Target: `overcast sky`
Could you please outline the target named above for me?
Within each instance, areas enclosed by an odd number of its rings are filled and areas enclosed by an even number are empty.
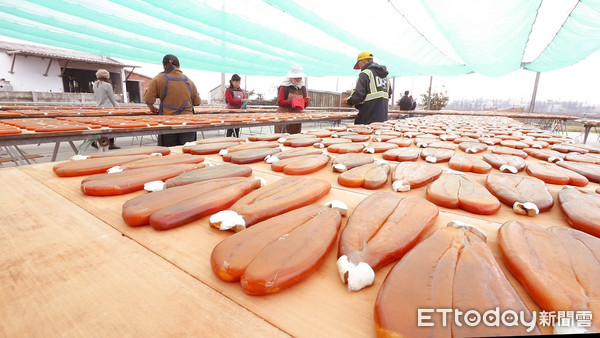
[[[526,106],[531,99],[535,81],[535,72],[520,70],[501,77],[488,77],[477,74],[472,74],[448,77],[433,77],[432,82],[433,91],[446,91],[451,100],[483,98],[490,99],[510,98],[517,103],[523,102]],[[600,105],[600,52],[596,52],[586,59],[576,64],[557,71],[541,73],[537,94],[537,101],[554,100],[577,101]],[[249,76],[245,78],[242,73],[242,87],[262,94],[267,99],[275,97],[277,87],[283,79],[284,74],[280,77],[269,77]],[[310,77],[307,84],[310,89],[342,92],[353,88],[357,77]],[[181,68],[197,84],[201,97],[207,100],[209,91],[221,83],[221,73],[194,70],[186,69],[184,60]],[[417,77],[396,77],[395,82],[396,93],[395,102],[399,99],[399,94],[408,89],[416,99],[426,93],[429,85],[429,76],[419,76]],[[140,65],[135,71],[152,77],[162,70],[162,66],[158,65],[144,64],[137,62],[128,62],[129,64]],[[226,74],[226,85],[230,78],[232,74]]]

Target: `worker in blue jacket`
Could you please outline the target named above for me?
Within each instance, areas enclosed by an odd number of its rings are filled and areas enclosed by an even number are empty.
[[[387,75],[389,74],[385,66],[373,62],[373,54],[367,51],[362,51],[358,56],[354,69],[360,69],[361,71],[355,88],[345,102],[350,106],[354,106],[360,111],[355,119],[355,124],[369,124],[373,122],[383,122],[388,120],[388,102],[392,92]]]

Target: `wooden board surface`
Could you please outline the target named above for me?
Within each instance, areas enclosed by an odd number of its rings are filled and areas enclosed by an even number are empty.
[[[209,258],[214,246],[231,234],[208,227],[206,218],[176,229],[160,233],[149,227],[137,228],[130,228],[120,219],[120,206],[124,201],[123,196],[96,198],[91,198],[80,193],[77,188],[78,182],[67,184],[67,180],[47,177],[45,181],[49,184],[59,184],[54,188],[61,189],[68,198],[81,205],[90,212],[149,249],[261,317],[290,334],[296,336],[308,336],[318,334],[353,336],[372,336],[374,327],[372,314],[374,302],[380,286],[393,264],[389,265],[377,272],[375,284],[371,287],[355,293],[349,293],[339,279],[335,265],[336,257],[336,250],[331,251],[323,266],[311,277],[295,287],[277,294],[264,297],[251,297],[242,292],[238,283],[225,283],[216,278],[210,269]],[[445,226],[451,220],[457,219],[478,226],[488,234],[488,242],[496,257],[500,260],[496,243],[496,232],[501,224],[452,213],[442,212],[434,228]],[[356,193],[335,189],[321,200],[339,199],[348,204],[352,210],[366,196]],[[523,291],[522,296],[532,309],[538,309]],[[278,177],[265,173],[260,173],[269,183]],[[519,289],[520,285],[509,275],[514,285]],[[353,323],[349,325],[341,323]]]
[[[440,211],[481,219],[491,222],[504,223],[513,219],[517,219],[531,221],[547,227],[561,225],[568,226],[558,206],[557,197],[558,192],[563,188],[564,185],[546,184],[555,202],[554,206],[551,210],[541,213],[535,217],[531,217],[515,214],[511,206],[502,204],[500,211],[493,215],[478,215],[459,209],[451,209],[443,207],[438,207]],[[325,179],[330,182],[334,188],[338,189],[367,195],[379,190],[392,191],[391,178],[388,179],[388,183],[383,187],[377,190],[370,190],[362,188],[350,188],[340,185],[337,181],[338,173],[332,171],[331,160],[327,167],[321,169],[309,176]],[[250,164],[255,172],[269,173],[274,175],[287,176],[285,174],[272,171],[270,165],[263,162]],[[470,179],[485,186],[486,174],[465,173]],[[409,194],[425,198],[428,185],[401,194]],[[223,163],[220,155],[205,155],[205,160],[215,163]],[[600,186],[600,184],[590,182],[584,189],[594,190]],[[386,161],[390,165],[392,172],[399,162],[393,161]],[[444,170],[449,169],[447,163],[437,163],[436,165]],[[382,160],[381,153],[371,155],[378,160]],[[472,156],[480,157],[491,152],[487,151],[479,154],[471,155]],[[530,157],[526,161],[529,163],[540,161]],[[523,171],[515,175],[528,176],[527,172]],[[456,154],[463,154],[463,152],[457,149]],[[492,169],[492,172],[499,173],[497,169]],[[334,157],[338,155],[332,153],[331,156]],[[420,158],[418,162],[424,162]]]
[[[60,195],[34,180],[20,170],[12,168],[0,170],[0,185],[4,188],[0,198],[3,214],[0,232],[0,336],[12,337],[39,336],[237,336],[287,336],[283,332],[130,239]]]
[[[246,295],[241,289],[238,283],[226,283],[218,279],[211,270],[209,258],[214,246],[232,234],[209,227],[206,218],[172,230],[160,232],[150,227],[131,228],[125,224],[121,218],[121,205],[127,200],[141,193],[109,197],[92,197],[83,195],[79,189],[79,183],[82,178],[58,178],[51,172],[51,165],[27,166],[27,172],[56,191],[121,232],[216,290],[291,335],[304,337],[312,335],[329,336],[372,336],[374,332],[372,309],[378,289],[390,267],[378,274],[375,286],[356,293],[349,293],[340,281],[335,267],[336,251],[330,252],[324,265],[305,281],[290,289],[267,297],[255,297]],[[337,190],[333,190],[318,202],[323,203],[332,199],[342,200],[353,208],[365,195]],[[281,177],[262,172],[260,175],[270,183]],[[323,313],[328,313],[327,318],[314,314],[317,309]]]
[[[323,265],[309,278],[293,288],[265,297],[254,297],[246,295],[237,283],[225,283],[214,276],[210,267],[209,258],[214,246],[231,234],[209,227],[205,218],[176,229],[162,232],[156,231],[150,227],[130,228],[121,219],[121,206],[127,200],[146,192],[138,192],[121,196],[103,197],[84,196],[78,188],[83,177],[57,178],[51,170],[53,163],[25,167],[21,170],[35,180],[45,185],[113,228],[197,279],[288,334],[295,336],[374,336],[373,307],[379,288],[393,263],[377,272],[374,285],[359,292],[350,293],[340,281],[335,264],[337,250],[332,250]],[[488,244],[511,282],[531,310],[539,310],[517,281],[506,269],[499,254],[496,239],[497,229],[505,222],[512,219],[527,219],[545,227],[556,225],[567,226],[556,204],[550,211],[532,218],[515,214],[510,207],[503,205],[498,214],[489,216],[477,215],[458,209],[440,208],[440,215],[430,232],[456,219],[479,227],[488,235]],[[329,166],[310,175],[332,182],[333,190],[318,202],[323,203],[332,199],[339,199],[349,205],[351,211],[373,190],[346,188],[337,184],[337,175]],[[251,164],[254,171],[253,176],[263,177],[270,183],[286,175],[271,171],[270,166],[264,163]],[[412,195],[425,197],[426,186],[406,193]],[[217,163],[223,162],[219,155],[208,155],[206,160]],[[467,174],[480,183],[484,183],[485,175]],[[553,197],[563,186],[548,185]],[[181,153],[181,147],[173,147],[173,153]],[[383,189],[391,191],[391,182]],[[587,188],[594,189],[599,185],[592,184]],[[447,164],[436,164],[447,169]],[[393,168],[396,162],[390,162]],[[381,154],[374,154],[377,159]]]

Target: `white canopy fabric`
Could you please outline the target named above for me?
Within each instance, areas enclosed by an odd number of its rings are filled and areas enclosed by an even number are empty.
[[[600,49],[600,0],[454,0],[372,0],[368,1],[348,0],[199,0],[177,1],[140,0],[0,0],[0,35],[48,45],[140,62],[160,64],[165,54],[175,54],[184,68],[251,75],[282,76],[294,62],[301,64],[307,76],[344,76],[357,74],[352,68],[360,51],[367,50],[374,54],[376,62],[386,65],[391,76],[434,75],[450,76],[475,72],[488,76],[501,76],[522,68],[541,72],[559,69],[578,62]]]

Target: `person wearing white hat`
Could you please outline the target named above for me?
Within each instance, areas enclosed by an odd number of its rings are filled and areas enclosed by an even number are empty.
[[[92,85],[94,96],[98,106],[103,107],[107,107],[118,106],[112,86],[110,82],[110,73],[105,69],[99,69],[96,73],[97,82],[96,80]],[[109,138],[109,149],[120,149],[120,147],[116,146],[114,138]],[[91,143],[92,147],[96,148],[98,147],[95,141]]]
[[[278,112],[299,112],[304,110],[309,104],[309,99],[304,81],[304,77],[306,77],[301,66],[297,64],[293,64],[286,75],[286,78],[279,87],[278,92]],[[280,125],[276,125],[274,129],[276,133],[285,132],[292,134],[301,133],[301,123],[293,123],[295,124]]]
[[[387,75],[389,74],[385,66],[373,62],[373,54],[367,51],[364,51],[358,54],[357,61],[353,69],[360,69],[361,71],[355,88],[345,102],[351,106],[355,106],[359,111],[355,119],[355,124],[369,124],[373,122],[383,122],[388,120],[388,102],[392,92]]]

